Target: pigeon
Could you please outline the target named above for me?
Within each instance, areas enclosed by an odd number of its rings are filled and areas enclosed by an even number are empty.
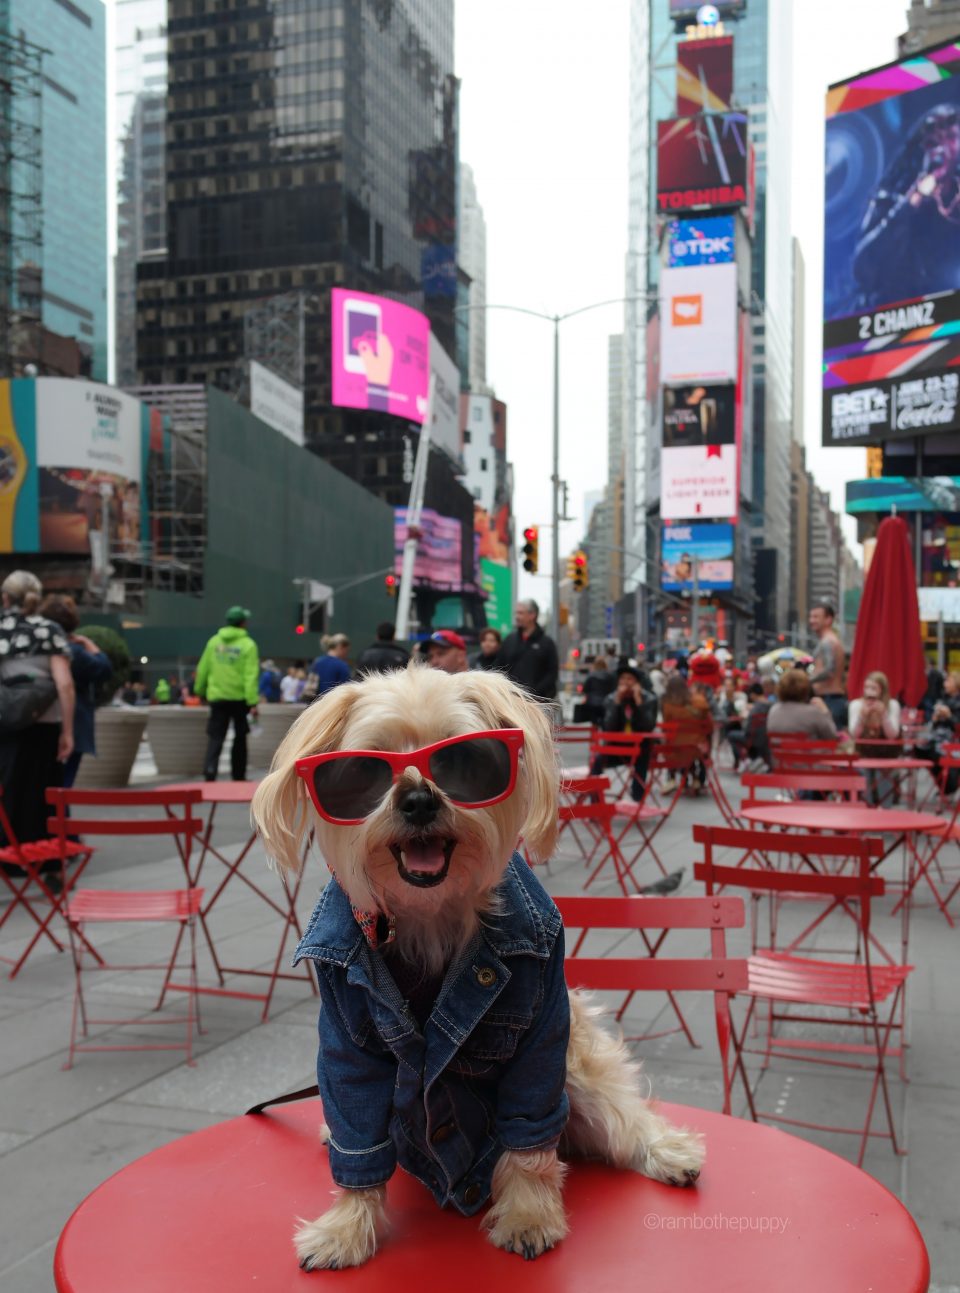
[[[677,890],[681,884],[684,873],[684,867],[650,884],[639,889],[639,894],[645,896],[665,896]]]

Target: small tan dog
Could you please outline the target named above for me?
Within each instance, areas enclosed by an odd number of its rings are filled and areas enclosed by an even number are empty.
[[[532,1259],[559,1242],[568,1231],[561,1194],[565,1168],[557,1152],[601,1159],[666,1183],[686,1186],[697,1180],[704,1155],[700,1137],[666,1123],[641,1096],[638,1070],[623,1046],[594,1021],[595,1010],[564,986],[562,925],[555,906],[515,849],[521,836],[531,857],[548,858],[556,839],[558,775],[551,728],[543,708],[497,672],[446,674],[413,663],[409,669],[338,687],[314,705],[292,726],[253,802],[253,814],[269,853],[285,868],[298,869],[311,828],[334,877],[324,891],[297,954],[314,959],[321,993],[319,1077],[332,1175],[341,1188],[328,1212],[297,1230],[295,1246],[304,1269],[351,1267],[371,1258],[384,1227],[385,1185],[398,1163],[425,1183],[439,1203],[471,1215],[492,1202],[484,1220],[492,1244]]]

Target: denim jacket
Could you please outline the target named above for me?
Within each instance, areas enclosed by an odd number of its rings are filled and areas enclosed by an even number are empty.
[[[554,1148],[567,1122],[568,1103],[564,1088],[570,1015],[563,971],[564,949],[561,914],[519,854],[514,854],[498,890],[500,913],[486,918],[481,930],[449,969],[422,1032],[395,984],[380,951],[369,947],[352,914],[349,901],[334,880],[325,887],[294,958],[314,960],[320,991],[318,1082],[330,1135],[329,1152],[333,1180],[345,1188],[367,1188],[387,1182],[398,1164],[425,1184],[442,1207],[450,1203],[466,1216],[478,1212],[490,1197],[492,1172],[502,1151]]]

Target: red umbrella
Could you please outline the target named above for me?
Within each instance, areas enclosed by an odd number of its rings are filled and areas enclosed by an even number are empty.
[[[916,587],[916,576],[907,526],[901,517],[893,516],[884,520],[878,528],[876,546],[863,592],[847,683],[848,696],[860,698],[867,673],[880,670],[888,677],[891,697],[900,697],[909,707],[918,705],[926,690],[926,662],[923,650]]]

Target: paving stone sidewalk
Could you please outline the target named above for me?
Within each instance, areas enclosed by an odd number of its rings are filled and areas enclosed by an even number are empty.
[[[202,998],[203,1027],[194,1068],[173,1052],[108,1052],[79,1055],[72,1071],[64,1072],[73,979],[68,956],[39,947],[16,980],[0,981],[0,1293],[51,1293],[53,1252],[61,1229],[77,1204],[111,1173],[171,1139],[240,1113],[255,1101],[313,1082],[317,1003],[306,980],[280,983],[266,1024],[257,1002],[214,997]],[[960,1293],[960,1064],[960,976],[957,971],[959,935],[931,905],[914,910],[910,947],[917,967],[910,984],[910,1083],[893,1082],[894,1098],[902,1105],[909,1155],[895,1159],[886,1141],[872,1141],[864,1166],[903,1200],[919,1223],[930,1251],[935,1293]],[[635,1046],[656,1092],[674,1102],[719,1110],[722,1098],[711,999],[686,994],[681,1003],[699,1046],[694,1050],[678,1031]],[[778,1062],[762,1079],[764,1106],[827,1123],[853,1121],[864,1097],[864,1076]],[[217,907],[212,928],[224,962],[263,969],[272,965],[280,932],[276,915],[242,883],[234,882]],[[179,862],[156,840],[104,840],[85,876],[90,883],[113,887],[167,886],[180,880]],[[685,868],[681,894],[702,892],[692,877],[692,823],[721,820],[710,798],[682,799],[656,842],[668,869]],[[150,1013],[154,985],[143,976],[100,975],[95,990],[98,1006],[125,1014]],[[555,895],[582,893],[585,865],[569,837],[541,878]],[[662,994],[636,997],[623,1023],[627,1036],[661,1032],[676,1022]],[[245,808],[220,808],[217,841],[227,857],[235,857],[250,835]],[[95,940],[116,959],[130,938],[143,950],[143,934],[112,926]],[[308,915],[326,873],[314,857],[302,890],[301,916]],[[889,915],[892,899],[880,902],[875,929],[887,946],[896,946],[899,923]],[[256,844],[243,866],[268,888],[279,884]],[[847,1157],[855,1155],[855,1137],[797,1131]],[[707,949],[698,932],[670,935],[672,954],[701,954]],[[845,931],[829,922],[818,936],[824,949]],[[598,894],[617,892],[608,870],[590,890]],[[201,949],[201,980],[213,983],[212,963]],[[730,939],[733,954],[747,951],[747,931]],[[220,865],[212,859],[205,883],[212,885]],[[654,879],[655,867],[645,860],[640,878]],[[142,760],[137,775],[150,779],[153,770]],[[2,930],[0,940],[14,944],[16,933]],[[233,978],[229,986],[249,987],[252,981]],[[9,925],[25,930],[16,913]],[[182,1010],[182,998],[164,1009]],[[150,931],[147,944],[164,942]],[[142,1040],[157,1040],[145,1027]]]

